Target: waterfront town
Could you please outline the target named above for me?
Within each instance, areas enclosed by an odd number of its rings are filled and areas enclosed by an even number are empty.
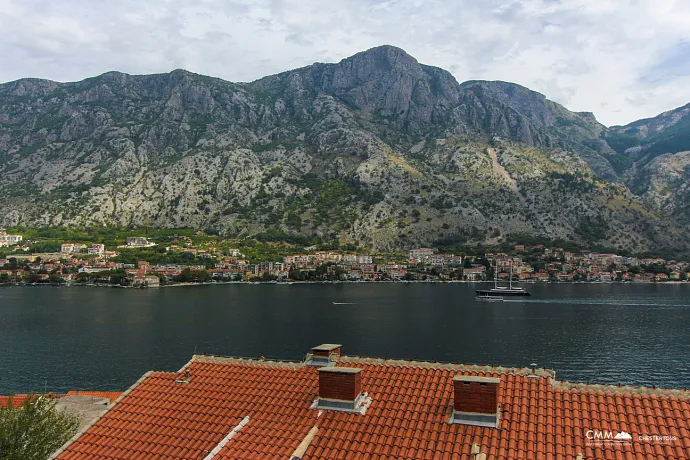
[[[538,245],[514,245],[510,251],[485,251],[480,254],[459,255],[440,252],[433,248],[414,248],[405,253],[380,253],[340,250],[320,250],[315,246],[297,248],[281,247],[268,255],[244,254],[248,250],[225,246],[222,240],[202,239],[174,234],[157,242],[141,236],[128,237],[120,244],[108,248],[105,244],[62,241],[55,252],[35,252],[31,241],[0,229],[0,265],[0,283],[99,284],[138,287],[149,287],[190,282],[288,282],[349,281],[353,282],[398,281],[506,281],[510,279],[515,282],[631,282],[636,283],[687,282],[688,262],[658,258],[642,258],[590,251],[570,251]]]

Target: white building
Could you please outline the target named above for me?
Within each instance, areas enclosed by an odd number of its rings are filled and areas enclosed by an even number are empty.
[[[88,250],[88,254],[94,255],[98,255],[100,256],[104,254],[105,248],[104,244],[93,244]]]
[[[133,283],[133,287],[160,287],[160,279],[158,276],[148,275],[139,275],[134,278]]]
[[[79,274],[80,273],[87,273],[89,274],[107,272],[112,270],[108,267],[93,267],[85,266],[78,269]]]
[[[9,246],[18,244],[23,239],[22,235],[15,235],[7,234],[3,227],[0,231],[0,247],[5,246]]]
[[[64,254],[70,254],[78,252],[83,249],[86,249],[86,245],[77,243],[63,243],[61,246],[61,250],[60,252]]]
[[[435,252],[435,250],[431,248],[416,248],[418,249],[413,249],[409,251],[409,259],[412,260],[420,261],[424,259],[429,256],[433,255]]]
[[[373,259],[372,256],[368,255],[358,255],[357,258],[357,263],[362,264],[371,264],[373,263]]]
[[[149,242],[147,238],[141,237],[128,237],[126,242],[126,246],[132,248],[139,248],[150,247],[155,246],[155,243]]]
[[[352,264],[357,263],[357,255],[355,254],[345,254],[342,259],[344,263]]]

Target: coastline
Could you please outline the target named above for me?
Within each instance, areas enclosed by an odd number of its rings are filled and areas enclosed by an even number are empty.
[[[104,288],[135,289],[149,289],[198,286],[233,285],[286,285],[331,284],[493,284],[493,281],[440,280],[419,280],[397,281],[392,280],[374,281],[340,281],[314,280],[312,281],[219,281],[192,283],[173,283],[150,287],[146,286],[127,286],[107,284],[66,282],[67,283],[27,283],[17,282],[0,284],[0,288],[5,287],[57,287],[66,288],[81,287]],[[629,285],[690,285],[690,281],[637,282],[625,281],[597,281],[593,282],[583,281],[520,281],[512,284],[539,285],[600,285],[604,284]]]

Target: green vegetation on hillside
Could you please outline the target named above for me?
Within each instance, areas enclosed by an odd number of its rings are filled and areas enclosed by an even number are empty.
[[[145,237],[153,239],[167,239],[175,235],[184,236],[194,236],[198,230],[188,229],[172,229],[143,227],[145,228],[104,227],[100,226],[82,227],[47,226],[43,227],[28,227],[20,226],[6,228],[7,232],[11,234],[17,233],[23,235],[24,240],[38,240],[47,244],[58,244],[62,242],[87,243],[99,243],[108,246],[124,245],[128,237]]]
[[[165,247],[153,247],[151,248],[140,248],[130,249],[124,248],[118,249],[119,255],[111,260],[117,262],[136,265],[138,261],[146,261],[152,264],[168,264],[191,265],[201,265],[211,269],[218,261],[210,257],[199,257],[193,254],[181,251],[166,251]]]

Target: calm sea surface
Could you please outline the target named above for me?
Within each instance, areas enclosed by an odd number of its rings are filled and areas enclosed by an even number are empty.
[[[125,390],[148,370],[176,371],[195,353],[301,360],[312,346],[324,343],[343,343],[343,354],[449,362],[525,366],[533,362],[556,371],[557,378],[571,381],[690,388],[690,285],[544,285],[528,286],[533,295],[529,300],[498,303],[474,301],[474,284],[406,284],[244,285],[240,284],[139,290],[77,287],[0,287],[0,393],[39,391],[63,392],[70,389]]]

